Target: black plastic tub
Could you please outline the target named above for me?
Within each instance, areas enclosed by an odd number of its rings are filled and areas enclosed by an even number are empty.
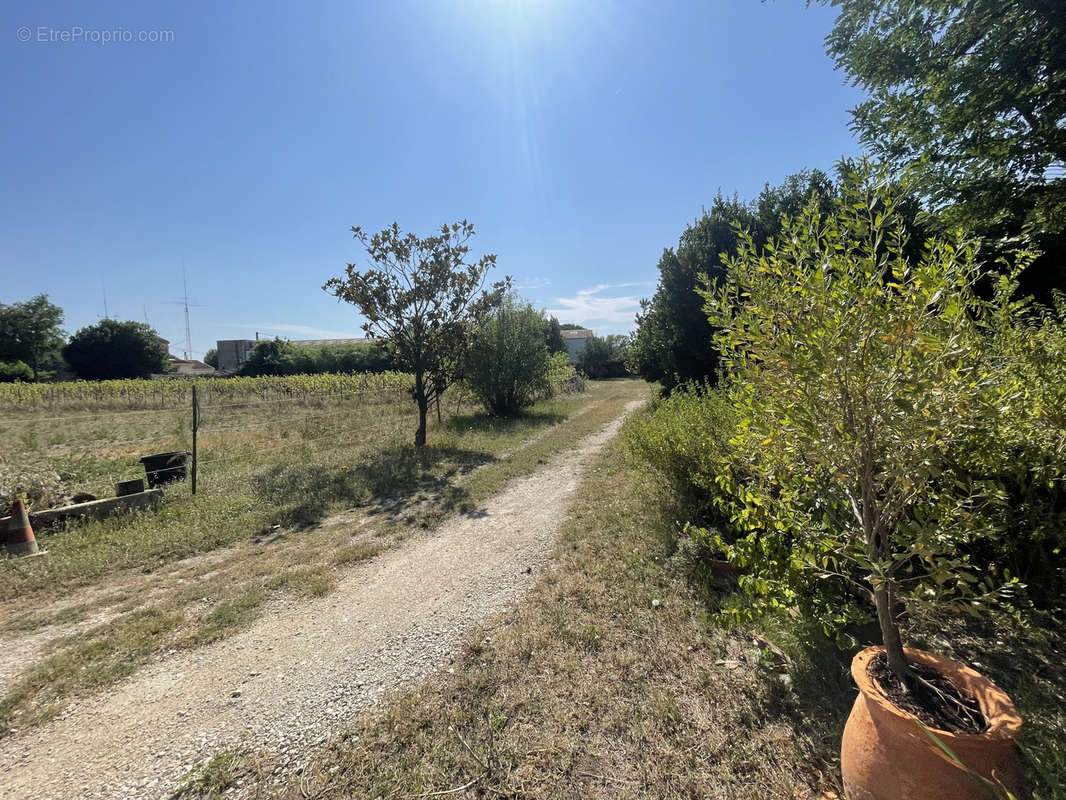
[[[177,452],[160,453],[144,456],[140,460],[144,466],[149,487],[156,488],[177,481],[186,480],[186,466],[189,453],[185,451],[175,451]]]

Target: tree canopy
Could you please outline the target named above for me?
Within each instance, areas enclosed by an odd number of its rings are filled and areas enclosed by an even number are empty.
[[[553,354],[567,351],[567,345],[565,340],[562,335],[562,327],[555,316],[544,317],[543,324],[543,328],[545,344],[549,353]]]
[[[993,241],[1029,232],[1047,256],[1032,267],[1023,287],[1045,298],[1047,288],[1066,286],[1060,264],[1066,248],[1066,82],[1066,13],[1056,0],[971,0],[967,2],[882,0],[822,0],[840,11],[826,44],[829,54],[870,97],[853,110],[853,126],[872,153],[895,168],[907,168],[918,190],[944,215],[947,229],[961,225]]]
[[[833,191],[833,182],[824,172],[813,170],[793,174],[777,187],[766,186],[756,201],[747,203],[717,194],[710,209],[683,231],[677,248],[665,249],[658,264],[659,281],[653,298],[641,302],[642,309],[637,318],[638,329],[627,358],[628,369],[650,381],[660,381],[667,392],[685,382],[715,380],[718,367],[718,355],[712,344],[713,330],[703,310],[703,303],[696,291],[701,288],[701,274],[713,283],[724,278],[723,255],[735,254],[740,230],[747,230],[760,248],[768,237],[779,230],[781,217],[801,210],[812,195],[828,200]]]
[[[0,304],[0,362],[23,362],[31,369],[33,380],[40,380],[42,370],[52,369],[60,364],[60,353],[63,343],[64,335],[60,327],[63,321],[63,310],[50,302],[47,295],[42,294],[25,301],[8,305]]]
[[[499,305],[510,283],[509,277],[484,289],[487,272],[495,266],[496,256],[488,253],[475,261],[470,259],[468,241],[475,233],[474,226],[465,220],[441,227],[439,233],[424,238],[401,231],[397,223],[371,236],[357,226],[352,228],[353,236],[362,244],[373,266],[362,270],[350,262],[343,277],[329,279],[322,288],[357,307],[366,320],[363,327],[368,336],[384,339],[396,361],[415,376],[411,394],[418,407],[419,421],[414,440],[416,446],[426,445],[427,409],[459,377],[472,331]]]
[[[104,319],[97,324],[85,327],[76,332],[63,350],[63,356],[79,378],[94,380],[129,378],[147,378],[156,373],[166,372],[169,355],[166,344],[151,327],[141,322]]]
[[[616,334],[603,337],[592,337],[587,340],[584,347],[576,355],[576,367],[592,379],[602,379],[624,377],[629,374],[625,362],[630,345],[630,337]]]

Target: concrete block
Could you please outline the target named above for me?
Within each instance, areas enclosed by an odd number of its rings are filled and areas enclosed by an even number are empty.
[[[35,530],[56,525],[67,520],[76,518],[101,519],[119,512],[139,508],[156,507],[162,502],[163,490],[157,488],[130,495],[108,498],[51,509],[46,509],[28,513],[31,526]],[[0,518],[0,526],[5,528],[10,516]]]

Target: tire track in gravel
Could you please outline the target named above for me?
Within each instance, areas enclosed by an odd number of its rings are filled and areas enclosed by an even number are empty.
[[[346,573],[339,586],[329,596],[279,609],[258,621],[253,627],[218,644],[178,654],[148,668],[105,694],[75,702],[61,717],[0,742],[0,798],[166,798],[191,767],[221,749],[236,746],[265,747],[293,758],[322,742],[350,717],[373,706],[387,693],[444,665],[467,631],[508,606],[534,581],[532,570],[545,561],[570,498],[590,461],[617,432],[626,416],[644,401],[638,399],[626,405],[625,413],[527,477],[514,480],[476,511],[447,521],[431,535],[408,543]]]

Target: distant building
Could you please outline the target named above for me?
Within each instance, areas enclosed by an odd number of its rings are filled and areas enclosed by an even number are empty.
[[[253,340],[216,340],[216,348],[218,356],[218,371],[225,373],[236,372],[248,359],[259,340],[258,336]],[[307,347],[312,347],[338,345],[361,344],[371,340],[364,338],[343,338],[345,339],[291,340],[291,344]]]
[[[578,354],[583,350],[586,345],[588,340],[594,336],[594,331],[587,329],[568,330],[564,329],[561,332],[563,338],[566,343],[568,355],[572,362],[576,360]]]
[[[314,347],[321,346],[346,345],[363,344],[369,342],[371,339],[365,338],[350,338],[332,339],[310,340],[287,340],[292,344],[300,346]]]
[[[183,359],[170,355],[167,361],[168,371],[163,373],[154,373],[150,376],[154,379],[171,379],[181,377],[208,377],[217,374],[216,369],[199,360]]]
[[[256,340],[218,340],[216,343],[218,371],[226,373],[237,371],[248,358],[256,343]]]
[[[179,359],[171,356],[169,363],[173,370],[174,374],[181,376],[208,376],[216,374],[215,368],[207,364],[202,361],[190,359]]]

